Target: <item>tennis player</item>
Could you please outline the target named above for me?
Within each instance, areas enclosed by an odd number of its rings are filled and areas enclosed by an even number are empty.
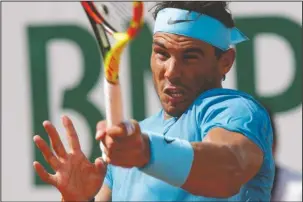
[[[225,2],[158,2],[155,8],[155,20],[151,64],[154,85],[162,106],[162,110],[140,122],[133,120],[125,122],[107,129],[104,121],[98,123],[96,139],[103,142],[107,156],[106,163],[99,158],[92,165],[82,153],[76,132],[69,117],[63,117],[63,123],[66,128],[72,152],[66,152],[53,125],[47,121],[43,123],[50,137],[56,156],[50,150],[44,141],[38,135],[33,138],[48,162],[56,172],[55,176],[48,174],[38,162],[34,162],[34,167],[42,179],[58,188],[64,201],[213,201],[270,201],[275,167],[272,151],[272,129],[269,116],[264,108],[251,96],[243,92],[222,88],[222,82],[234,63],[236,54],[232,46],[249,39],[235,27],[234,22]]]

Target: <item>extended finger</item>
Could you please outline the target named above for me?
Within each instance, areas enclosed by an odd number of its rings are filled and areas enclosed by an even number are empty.
[[[55,127],[49,121],[45,121],[44,120],[43,125],[48,134],[49,135],[52,147],[56,153],[59,157],[66,158],[67,154],[65,149],[61,141],[58,133]]]
[[[52,152],[45,141],[39,136],[37,134],[33,139],[38,148],[42,153],[45,159],[49,164],[52,168],[52,169],[56,171],[59,168],[60,164],[59,160],[57,158]]]
[[[62,119],[63,124],[67,132],[68,141],[70,146],[73,151],[76,151],[81,149],[78,137],[75,129],[72,122],[67,116],[63,116]]]
[[[39,162],[35,161],[33,164],[34,167],[39,177],[45,182],[54,186],[56,186],[57,182],[55,176],[48,173],[45,169]]]

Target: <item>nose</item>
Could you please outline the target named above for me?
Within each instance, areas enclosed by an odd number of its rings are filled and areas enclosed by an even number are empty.
[[[167,61],[165,71],[164,77],[167,79],[172,82],[181,78],[181,68],[179,64],[175,59],[171,58],[171,59]]]

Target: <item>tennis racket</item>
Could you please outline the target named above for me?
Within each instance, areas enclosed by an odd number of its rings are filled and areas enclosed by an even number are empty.
[[[95,35],[104,61],[104,72],[105,76],[104,83],[104,93],[107,127],[121,123],[123,120],[123,114],[121,90],[119,79],[119,66],[121,53],[129,42],[136,37],[143,23],[143,2],[105,2],[83,1],[81,4],[87,15]],[[104,153],[102,142],[100,144],[102,155],[104,161],[106,157]],[[111,36],[116,42],[111,46],[109,36]],[[129,21],[130,22],[128,28],[126,28],[125,23]]]

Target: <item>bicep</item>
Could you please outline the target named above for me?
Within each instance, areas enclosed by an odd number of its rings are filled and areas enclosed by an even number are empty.
[[[203,142],[209,142],[217,145],[226,147],[232,156],[233,155],[236,159],[237,165],[241,175],[239,179],[239,183],[243,184],[245,183],[255,176],[262,166],[264,154],[260,147],[243,134],[236,132],[229,131],[225,129],[217,127],[210,130],[207,134],[203,140]]]
[[[103,184],[100,190],[97,195],[96,194],[95,201],[98,202],[96,201],[108,202],[112,201],[112,192],[110,188],[104,183]]]

